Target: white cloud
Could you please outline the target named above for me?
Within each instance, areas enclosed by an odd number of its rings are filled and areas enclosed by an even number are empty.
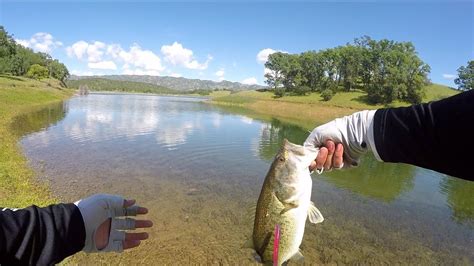
[[[287,53],[286,51],[274,50],[270,48],[264,48],[266,49],[262,49],[257,55],[256,58],[257,62],[261,64],[265,64],[268,59],[269,55],[278,52]]]
[[[101,61],[105,51],[106,45],[105,43],[98,41],[93,42],[89,43],[81,40],[66,48],[66,51],[69,57],[75,57],[80,60],[86,60],[89,62],[95,63]]]
[[[84,71],[76,70],[72,70],[69,72],[73,75],[80,76],[91,76],[95,74],[91,71]]]
[[[209,63],[213,58],[209,54],[207,59],[204,63],[200,63],[194,58],[192,50],[185,48],[179,42],[175,42],[171,45],[164,45],[161,47],[161,51],[165,57],[166,61],[174,65],[181,65],[187,68],[192,69],[202,70],[207,69]]]
[[[42,52],[49,53],[54,49],[63,45],[61,41],[56,41],[52,35],[48,33],[43,32],[39,32],[35,34],[28,40],[26,40],[16,39],[15,41],[25,47],[31,48],[32,49],[36,51]]]
[[[85,41],[78,41],[66,49],[67,52],[70,57],[74,57],[80,60],[84,60],[88,62],[88,67],[92,69],[102,69],[117,70],[117,64],[123,64],[122,69],[124,69],[123,74],[136,75],[159,75],[165,68],[161,63],[160,57],[150,50],[142,49],[139,45],[135,43],[127,50],[123,49],[119,44],[108,44],[98,41],[91,42],[89,43]]]
[[[240,121],[242,121],[242,122],[247,124],[251,124],[253,123],[253,119],[245,116],[240,116]]]
[[[216,76],[220,77],[225,75],[225,70],[223,69],[220,70],[215,73]]]
[[[267,68],[264,68],[264,75],[267,74],[273,74],[273,71]]]
[[[216,72],[215,73],[215,74],[218,78],[219,81],[223,81],[224,80],[225,70],[223,69],[221,69]]]
[[[190,50],[183,47],[180,43],[176,42],[175,42],[171,45],[163,45],[161,48],[161,52],[165,55],[165,59],[174,65],[182,64],[183,65],[191,61],[192,60],[193,52]]]
[[[101,62],[94,63],[92,62],[88,63],[88,67],[92,69],[99,69],[112,70],[116,70],[117,68],[116,64],[112,61],[99,61]]]
[[[107,49],[106,54],[111,56],[111,57],[115,59],[120,58],[120,53],[124,51],[123,50],[120,45],[116,44],[111,44],[107,46]]]
[[[453,80],[457,78],[457,75],[451,74],[444,74],[442,75],[444,79]]]
[[[16,42],[21,45],[25,47],[29,47],[29,41],[27,40],[15,39]]]
[[[142,68],[146,71],[155,72],[163,71],[165,68],[162,66],[160,57],[150,50],[144,50],[137,44],[133,44],[130,48],[128,52],[124,50],[120,50],[118,55],[126,64],[134,66],[138,68]]]
[[[107,49],[107,55],[111,56],[114,59],[125,63],[123,68],[129,71],[126,72],[149,73],[153,73],[153,75],[160,75],[156,74],[165,69],[162,65],[160,57],[150,50],[146,50],[142,49],[139,45],[135,43],[130,47],[128,51],[121,48],[120,45],[116,44],[109,45]],[[136,67],[136,70],[131,70],[130,67]]]
[[[182,77],[182,75],[178,73],[170,73],[169,76],[174,77],[178,77],[176,78]]]
[[[127,75],[144,75],[155,76],[159,76],[160,74],[160,72],[155,70],[146,70],[138,68],[134,68],[136,69],[124,69],[124,72],[123,70],[122,74]]]
[[[251,78],[247,78],[241,81],[243,82],[240,83],[248,85],[253,85],[258,83],[257,79],[254,77],[249,77]]]

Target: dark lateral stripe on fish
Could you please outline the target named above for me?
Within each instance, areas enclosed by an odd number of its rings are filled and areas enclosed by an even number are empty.
[[[263,254],[270,242],[271,236],[272,236],[272,232],[268,232],[265,237],[263,242],[262,245],[258,251],[259,255],[261,255],[263,259],[263,255]]]

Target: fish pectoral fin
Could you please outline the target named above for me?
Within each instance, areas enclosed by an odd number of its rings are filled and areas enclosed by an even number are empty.
[[[243,244],[242,248],[249,248],[254,249],[254,245],[252,237],[251,237]]]
[[[321,213],[314,204],[312,201],[308,209],[308,217],[310,222],[314,224],[320,223],[324,221],[324,218]]]
[[[300,261],[304,260],[304,256],[302,254],[300,250],[298,252],[293,255],[290,259],[296,261]]]
[[[279,213],[282,214],[283,214],[288,211],[294,208],[298,208],[296,207],[300,206],[296,203],[283,203],[284,207],[284,209]]]

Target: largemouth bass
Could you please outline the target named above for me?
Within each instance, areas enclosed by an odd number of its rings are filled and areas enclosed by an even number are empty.
[[[280,150],[276,156],[266,176],[257,204],[255,215],[253,234],[246,246],[254,248],[263,263],[268,263],[273,262],[274,234],[275,226],[278,225],[280,231],[278,247],[278,264],[282,264],[291,258],[298,259],[302,258],[299,248],[303,238],[306,219],[308,216],[311,223],[321,223],[324,219],[319,211],[310,200],[312,188],[312,182],[308,166],[316,157],[318,150],[305,147],[291,143],[286,138]]]

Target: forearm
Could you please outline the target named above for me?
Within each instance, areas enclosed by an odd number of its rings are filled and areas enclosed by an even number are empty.
[[[84,223],[79,209],[73,204],[57,204],[42,208],[36,206],[32,206],[24,209],[19,209],[15,211],[7,209],[0,211],[0,264],[33,264],[38,265],[51,264],[59,262],[65,258],[83,249],[85,238],[85,234]]]
[[[474,180],[474,175],[470,169],[471,157],[466,155],[472,152],[474,148],[473,136],[474,132],[474,91],[469,91],[440,101],[400,108],[379,109],[375,114],[373,128],[374,140],[377,153],[382,161],[407,163],[434,170],[465,179]]]

